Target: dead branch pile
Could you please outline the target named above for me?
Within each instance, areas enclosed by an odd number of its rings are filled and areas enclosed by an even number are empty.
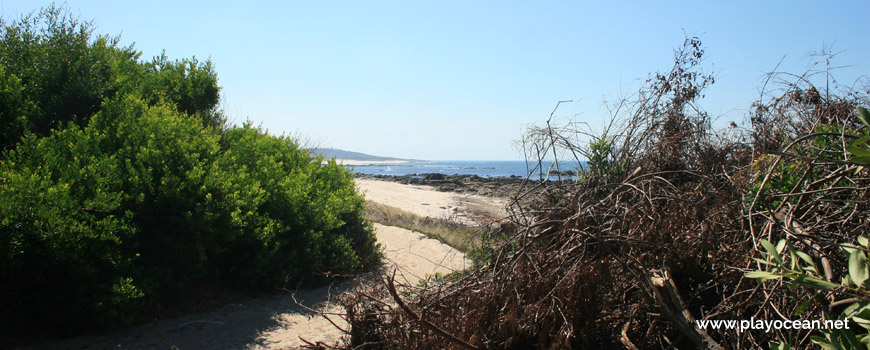
[[[569,186],[562,181],[545,187],[533,206],[516,204],[511,215],[517,231],[493,252],[490,263],[455,280],[421,289],[397,288],[390,279],[344,300],[352,327],[349,348],[459,349],[680,348],[732,349],[766,347],[776,340],[808,345],[808,332],[765,332],[707,331],[697,328],[695,320],[764,319],[822,319],[831,306],[848,295],[787,287],[784,280],[760,283],[743,275],[760,267],[750,259],[758,256],[759,241],[791,237],[799,247],[809,249],[827,266],[827,279],[838,282],[844,275],[844,259],[836,242],[854,242],[856,235],[870,232],[866,207],[870,185],[866,170],[851,162],[845,145],[860,126],[854,116],[856,104],[867,102],[858,93],[839,97],[821,95],[804,77],[786,86],[780,97],[757,103],[749,132],[734,129],[724,136],[713,133],[709,117],[694,104],[714,78],[699,70],[703,51],[697,38],[691,38],[676,52],[673,70],[650,78],[637,95],[614,106],[615,124],[586,148],[575,146],[576,129],[547,126],[533,130],[534,151],[541,155],[567,150],[590,160],[582,178]]]

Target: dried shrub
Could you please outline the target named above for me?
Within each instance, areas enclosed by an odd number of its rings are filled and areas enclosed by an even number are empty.
[[[777,91],[778,97],[757,102],[750,130],[733,129],[717,135],[709,118],[695,103],[714,79],[700,69],[704,50],[696,38],[690,38],[675,53],[675,64],[671,71],[648,79],[637,94],[612,105],[614,122],[586,148],[578,146],[577,125],[533,128],[525,138],[528,154],[536,155],[541,165],[548,156],[559,171],[558,158],[566,154],[591,160],[576,182],[542,182],[533,192],[534,199],[516,198],[510,215],[516,230],[493,252],[490,263],[457,279],[408,294],[390,293],[394,288],[389,278],[379,285],[380,295],[369,300],[393,300],[388,303],[353,299],[345,305],[352,311],[354,332],[368,335],[353,337],[347,347],[362,349],[400,348],[425,349],[711,348],[765,348],[780,340],[803,346],[809,345],[809,331],[742,332],[698,329],[695,320],[819,319],[843,293],[819,294],[810,289],[788,288],[785,281],[761,283],[744,275],[754,269],[761,238],[791,237],[831,265],[828,280],[843,278],[845,261],[835,242],[854,242],[856,234],[867,231],[868,171],[851,162],[845,145],[858,125],[853,108],[867,96],[851,92],[836,97],[816,90],[805,76]]]

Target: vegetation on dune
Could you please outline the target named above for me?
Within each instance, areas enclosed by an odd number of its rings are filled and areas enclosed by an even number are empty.
[[[427,289],[404,294],[389,276],[345,300],[351,325],[347,348],[362,349],[400,348],[512,349],[769,348],[805,348],[817,344],[827,349],[867,348],[870,302],[866,232],[870,223],[867,206],[870,177],[868,173],[867,117],[859,106],[867,106],[870,89],[838,91],[832,86],[821,91],[812,84],[811,75],[771,74],[771,81],[782,88],[764,91],[749,117],[748,127],[714,131],[709,116],[696,104],[713,78],[700,69],[704,51],[698,38],[689,38],[675,54],[675,64],[669,72],[652,75],[636,94],[612,105],[613,123],[598,135],[574,125],[533,127],[524,139],[529,153],[541,159],[572,153],[590,160],[576,183],[548,182],[530,198],[517,198],[512,215],[513,229],[502,244],[494,248],[488,264],[457,279],[427,283]],[[696,320],[851,320],[852,330],[775,329],[771,331],[700,328]],[[577,135],[594,136],[588,146],[581,147]],[[394,299],[396,306],[386,306],[378,298]]]
[[[475,227],[466,225],[453,218],[443,218],[439,219],[428,217],[423,217],[399,208],[374,202],[368,200],[365,215],[367,220],[389,226],[395,226],[422,233],[430,238],[436,239],[466,254],[470,254],[482,248],[483,232],[487,229],[483,227]]]
[[[275,137],[252,125],[228,126],[218,107],[218,79],[211,63],[188,59],[170,61],[165,55],[143,62],[133,47],[119,47],[117,38],[93,35],[91,23],[81,23],[62,8],[52,7],[3,25],[0,34],[0,218],[0,337],[22,337],[33,331],[41,335],[58,335],[130,325],[162,306],[191,297],[190,289],[203,285],[242,289],[274,290],[287,284],[316,283],[331,276],[356,272],[374,266],[381,257],[370,225],[362,217],[366,202],[356,192],[351,174],[342,166],[313,157],[287,137]]]

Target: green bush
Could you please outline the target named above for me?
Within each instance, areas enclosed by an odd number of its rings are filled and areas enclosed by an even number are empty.
[[[217,77],[211,60],[201,63],[195,58],[170,61],[164,52],[161,56],[155,57],[152,61],[142,65],[144,70],[142,79],[137,86],[139,93],[152,103],[156,103],[164,101],[175,105],[179,111],[183,112],[190,116],[196,116],[207,127],[223,127],[225,120],[217,108],[220,89],[217,84]]]
[[[35,14],[28,15],[9,25],[0,22],[0,67],[7,82],[16,81],[22,94],[15,99],[16,106],[29,106],[25,115],[4,115],[2,122],[6,131],[0,143],[5,147],[15,143],[26,131],[41,135],[48,135],[51,130],[71,122],[81,125],[97,111],[102,101],[115,95],[122,82],[117,77],[136,67],[128,63],[134,63],[139,55],[130,48],[118,48],[118,39],[105,36],[93,37],[93,24],[79,21],[62,8],[52,6]],[[27,122],[23,125],[12,118],[23,116]]]
[[[10,148],[28,133],[46,137],[53,130],[71,124],[85,126],[106,100],[135,92],[152,105],[162,102],[172,103],[177,110],[199,117],[206,126],[221,126],[224,121],[217,109],[219,89],[216,74],[211,62],[201,63],[195,59],[170,62],[164,54],[148,62],[139,62],[140,53],[130,47],[119,47],[120,38],[93,34],[94,25],[90,22],[81,22],[62,7],[52,6],[8,24],[0,20],[0,93],[0,150]]]
[[[225,168],[234,168],[238,178],[256,185],[262,197],[262,204],[250,218],[243,241],[236,245],[240,251],[238,257],[255,257],[241,261],[238,266],[244,266],[244,274],[256,273],[266,284],[274,284],[295,276],[295,280],[310,278],[320,274],[342,274],[352,272],[361,266],[371,266],[379,259],[371,226],[362,219],[366,201],[357,194],[351,173],[333,161],[323,164],[323,158],[312,158],[289,138],[270,136],[246,123],[243,127],[229,129],[222,135],[221,144],[226,151],[222,160]],[[246,267],[243,262],[256,265]]]
[[[129,301],[149,295],[159,298],[207,274],[205,261],[221,251],[232,231],[231,210],[254,205],[242,188],[231,181],[231,174],[221,170],[216,161],[219,154],[218,137],[204,129],[195,121],[165,106],[149,107],[140,100],[132,97],[106,103],[87,128],[72,126],[45,138],[28,138],[0,164],[4,183],[0,197],[4,209],[0,223],[4,245],[3,268],[4,310],[20,309],[25,316],[35,307],[54,305],[35,314],[59,316],[58,322],[70,322],[61,318],[95,314],[99,326],[114,324],[118,316],[126,313]],[[231,200],[229,193],[243,193],[238,200]]]
[[[6,149],[0,157],[0,311],[0,337],[21,336],[22,332],[39,329],[41,336],[126,326],[140,320],[143,313],[191,297],[188,291],[198,286],[275,290],[289,283],[296,285],[318,283],[331,276],[349,274],[374,265],[381,258],[371,226],[362,218],[365,202],[357,193],[350,172],[334,162],[311,157],[290,138],[272,136],[252,126],[226,127],[217,106],[219,89],[212,63],[193,60],[169,61],[164,55],[144,64],[132,48],[117,49],[116,41],[100,37],[92,41],[89,23],[82,25],[54,7],[3,28],[0,50],[0,147]]]

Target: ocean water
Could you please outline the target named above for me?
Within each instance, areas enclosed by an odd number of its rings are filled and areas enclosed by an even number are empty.
[[[533,177],[537,178],[540,172],[535,169],[537,163],[528,164],[524,161],[427,161],[423,162],[400,162],[392,163],[380,162],[362,163],[347,166],[355,173],[400,176],[407,175],[437,173],[448,175],[477,175],[483,177],[508,177],[513,176],[524,177],[533,172]],[[576,171],[578,167],[576,162],[560,162],[561,170],[565,171],[569,170]],[[545,174],[553,162],[544,162],[543,165]]]

